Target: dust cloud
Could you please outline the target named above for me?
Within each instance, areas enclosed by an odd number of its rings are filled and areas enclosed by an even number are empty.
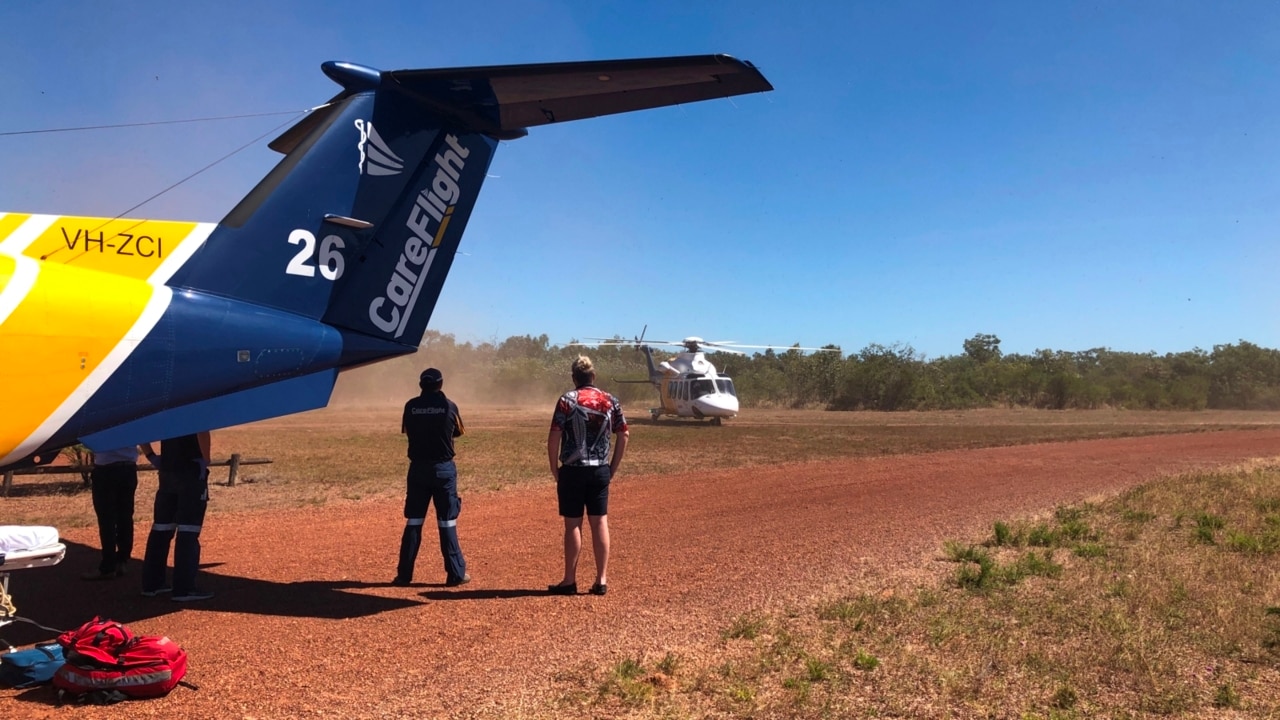
[[[561,393],[573,387],[566,373],[564,388],[545,387],[540,383],[532,383],[524,387],[512,387],[510,383],[500,386],[493,381],[491,368],[467,367],[463,364],[444,362],[431,363],[430,359],[419,353],[341,372],[329,403],[333,408],[370,409],[401,408],[408,399],[419,394],[418,378],[422,370],[432,366],[440,369],[444,377],[443,390],[449,398],[460,405],[489,405],[535,407],[545,407],[549,410]]]

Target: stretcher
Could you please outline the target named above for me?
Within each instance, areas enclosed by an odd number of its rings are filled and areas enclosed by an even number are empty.
[[[55,565],[61,562],[65,555],[66,547],[60,541],[56,528],[45,526],[0,526],[0,628],[19,621],[28,623],[47,630],[53,630],[31,620],[18,616],[12,597],[9,593],[10,572]]]

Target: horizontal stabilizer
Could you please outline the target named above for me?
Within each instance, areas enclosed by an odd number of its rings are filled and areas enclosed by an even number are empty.
[[[323,407],[327,404],[337,377],[337,370],[328,370],[250,389],[171,409],[80,438],[81,443],[96,452],[125,447],[208,430],[222,428]]]
[[[378,74],[370,69],[347,70],[346,64],[327,64],[326,71],[347,89],[271,143],[269,147],[285,154],[312,130],[322,124],[338,100],[376,85],[398,88],[451,119],[463,129],[500,138],[518,137],[524,129],[535,126],[772,90],[772,86],[753,65],[724,54],[658,58],[388,71]]]

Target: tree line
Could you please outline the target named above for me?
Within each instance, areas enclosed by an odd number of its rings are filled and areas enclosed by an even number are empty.
[[[818,408],[832,410],[916,410],[1015,407],[1062,409],[1280,409],[1280,352],[1245,341],[1163,355],[1096,348],[1082,351],[1038,350],[1030,354],[1002,353],[998,336],[980,333],[964,341],[958,354],[928,359],[906,344],[873,344],[848,355],[832,344],[829,352],[767,351],[747,356],[708,352],[707,357],[721,373],[733,377],[743,407]],[[631,346],[584,347],[574,344],[552,345],[546,335],[513,336],[496,343],[458,343],[452,335],[428,331],[418,353],[345,374],[334,399],[401,402],[416,390],[417,372],[430,365],[445,372],[447,392],[473,402],[516,404],[549,402],[570,386],[567,368],[579,353],[591,356],[597,367],[598,385],[619,396],[625,404],[653,405],[657,396],[651,385],[618,382],[648,378],[643,355]],[[654,350],[658,362],[672,354]]]

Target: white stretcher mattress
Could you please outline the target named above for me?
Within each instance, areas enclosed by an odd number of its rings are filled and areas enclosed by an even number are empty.
[[[22,526],[8,525],[0,527],[0,573],[43,566],[55,565],[63,559],[66,550],[65,545],[60,542],[57,529],[49,526]]]

